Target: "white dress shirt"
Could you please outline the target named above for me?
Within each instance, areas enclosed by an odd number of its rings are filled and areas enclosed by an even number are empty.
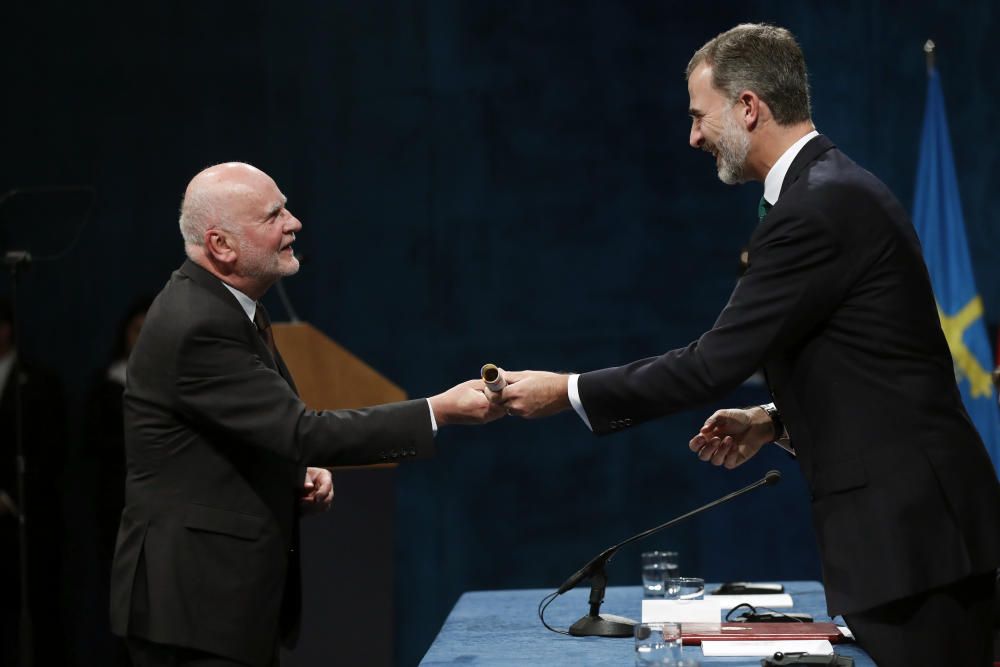
[[[777,203],[782,185],[788,170],[795,158],[801,150],[810,140],[819,135],[818,131],[814,130],[798,140],[784,152],[774,164],[765,178],[764,186],[764,199],[772,206]]]

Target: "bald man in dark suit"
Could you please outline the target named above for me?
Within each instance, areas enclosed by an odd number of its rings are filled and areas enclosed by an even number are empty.
[[[293,645],[299,620],[298,516],[303,511],[326,509],[334,496],[329,467],[425,458],[433,454],[433,436],[440,425],[487,422],[504,414],[486,399],[482,381],[468,381],[436,396],[358,410],[311,411],[302,403],[270,332],[270,324],[259,300],[277,279],[294,274],[299,267],[292,245],[302,223],[288,210],[285,197],[267,174],[247,164],[229,163],[207,168],[191,181],[183,200],[180,225],[188,258],[152,303],[128,364],[124,405],[127,470],[125,507],[121,519],[112,576],[111,615],[113,632],[126,638],[136,666],[278,665],[278,640]]]

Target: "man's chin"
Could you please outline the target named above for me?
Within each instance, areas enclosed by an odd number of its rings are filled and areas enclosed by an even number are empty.
[[[730,169],[726,168],[720,167],[717,173],[719,179],[726,185],[736,185],[746,182],[742,172],[737,173]]]

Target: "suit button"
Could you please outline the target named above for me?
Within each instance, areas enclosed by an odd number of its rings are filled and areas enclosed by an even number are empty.
[[[391,453],[391,457],[394,459],[399,457],[399,452],[396,450],[392,450]]]
[[[612,420],[609,424],[609,425],[612,430],[616,430],[619,426],[617,420]]]
[[[624,421],[624,425],[627,426],[631,426],[632,422],[633,421],[629,418],[626,418]]]

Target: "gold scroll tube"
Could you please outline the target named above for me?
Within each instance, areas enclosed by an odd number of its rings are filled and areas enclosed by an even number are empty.
[[[481,371],[481,376],[487,389],[495,393],[501,392],[506,385],[506,381],[500,368],[493,364],[489,363],[482,366]]]

